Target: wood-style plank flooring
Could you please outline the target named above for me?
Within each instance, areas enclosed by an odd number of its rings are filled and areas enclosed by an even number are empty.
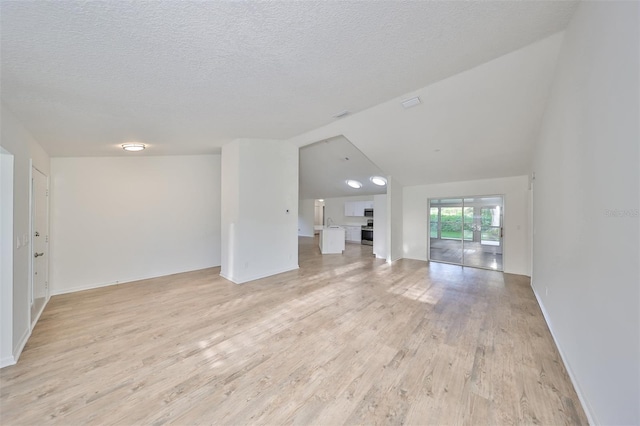
[[[415,424],[483,424],[588,424],[548,330],[526,277],[451,265],[402,260],[389,265],[371,256],[371,247],[349,244],[344,255],[320,255],[314,238],[300,238],[300,269],[238,286],[222,279],[215,268],[53,297],[46,308],[17,365],[0,370],[0,424],[5,425],[165,424]]]

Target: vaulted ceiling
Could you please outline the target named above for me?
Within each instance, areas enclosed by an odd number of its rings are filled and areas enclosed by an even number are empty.
[[[84,156],[123,155],[118,144],[136,140],[150,145],[144,155],[216,153],[224,143],[242,137],[289,139],[333,124],[335,114],[347,109],[354,120],[358,113],[451,77],[542,39],[565,28],[575,8],[576,1],[446,2],[414,1],[342,2],[313,1],[295,2],[62,1],[1,1],[1,100],[19,118],[51,156]],[[394,133],[399,127],[390,125],[379,142],[373,129],[369,135],[359,123],[356,130],[343,129],[334,135],[297,137],[301,146],[343,133],[388,174],[406,171],[405,184],[430,178],[414,170],[418,154],[397,154],[414,140]],[[518,90],[517,102],[540,102],[539,82],[531,70],[515,68],[513,72],[527,77],[511,81],[504,88],[496,80],[496,97],[487,100],[493,105],[508,97],[504,92],[531,83],[533,90]],[[435,128],[439,105],[429,105],[431,121],[427,130],[431,138],[457,129],[449,127]],[[477,143],[490,143],[483,156],[500,156],[505,147],[490,144],[499,134],[479,135]],[[447,153],[444,140],[422,140],[429,153],[441,148],[448,161],[455,161],[455,153]],[[482,120],[489,113],[464,111],[458,119]],[[519,121],[510,124],[508,115],[505,122],[510,134],[518,134]],[[478,97],[491,95],[491,89],[478,87]],[[374,115],[371,123],[392,118]],[[531,132],[528,121],[522,132]],[[438,163],[446,171],[442,158]]]
[[[562,46],[563,34],[559,33],[478,66],[357,113],[295,137],[290,140],[301,146],[338,135],[345,137],[387,174],[403,185],[418,185],[526,175],[531,172],[533,149],[540,127],[553,80],[556,62]],[[406,110],[400,105],[404,98],[420,97],[421,103]]]
[[[375,176],[385,177],[385,173],[372,162],[348,140],[343,135],[305,146],[300,149],[300,160],[299,167],[300,171],[299,194],[301,199],[311,199],[382,194],[386,194],[386,186],[378,186],[372,183],[371,178]],[[346,180],[355,180],[364,185],[357,190],[346,185]]]

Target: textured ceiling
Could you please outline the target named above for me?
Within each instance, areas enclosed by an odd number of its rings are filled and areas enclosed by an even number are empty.
[[[117,144],[134,140],[151,145],[144,155],[212,153],[229,140],[242,137],[286,139],[330,123],[333,115],[345,109],[355,113],[480,64],[564,29],[577,3],[561,1],[538,2],[316,1],[293,2],[65,1],[1,1],[1,95],[4,102],[52,156],[120,155]]]
[[[375,186],[369,179],[373,176],[385,176],[385,174],[348,140],[342,136],[340,136],[302,147],[300,151],[300,174],[299,191],[300,199],[325,198],[382,194],[386,194],[386,187]],[[345,184],[347,179],[359,180],[364,186],[359,189],[354,189]]]

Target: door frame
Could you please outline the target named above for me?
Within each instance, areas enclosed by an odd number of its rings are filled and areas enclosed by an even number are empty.
[[[505,234],[505,223],[507,198],[506,194],[495,194],[481,195],[450,196],[450,195],[427,197],[427,261],[431,263],[431,206],[432,200],[447,199],[462,199],[462,215],[464,219],[464,198],[479,198],[502,197],[502,210],[501,215],[502,229],[501,236],[502,260],[502,269],[500,270],[476,266],[464,265],[464,220],[463,218],[462,233],[462,251],[463,249],[462,264],[436,260],[433,261],[439,263],[444,263],[466,267],[471,267],[500,272],[504,272],[506,263]],[[439,210],[438,217],[438,236],[440,239],[440,218],[441,210]]]
[[[44,172],[34,165],[32,159],[30,159],[29,180],[29,241],[28,245],[29,253],[29,275],[28,298],[29,307],[27,307],[30,332],[32,331],[50,299],[49,274],[49,270],[50,264],[49,260],[50,256],[49,237],[50,233],[50,199],[49,195],[50,191],[50,177]],[[35,230],[34,187],[34,170],[38,173],[42,174],[46,179],[46,221],[47,225],[46,246],[46,260],[45,264],[46,274],[46,290],[45,301],[41,309],[36,314],[32,319],[32,307],[34,299],[34,258],[33,256],[34,248],[33,238]]]

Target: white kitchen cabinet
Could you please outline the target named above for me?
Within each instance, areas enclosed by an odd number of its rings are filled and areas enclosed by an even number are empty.
[[[373,201],[350,201],[344,203],[344,209],[345,213],[344,216],[351,217],[364,217],[364,210],[370,208],[374,207]]]
[[[361,243],[361,227],[354,227],[353,233],[352,236],[353,237],[351,241],[358,243]]]
[[[345,227],[345,238],[347,241],[351,241],[352,239],[352,227],[347,227],[349,226]]]
[[[319,242],[319,246],[322,254],[341,254],[345,248],[345,228],[334,226],[330,227],[324,227],[320,233]]]
[[[353,227],[346,226],[345,229],[345,239],[348,241],[352,241],[353,237]]]
[[[359,226],[345,226],[345,237],[347,241],[352,242],[360,243],[361,241],[361,227]]]
[[[355,216],[356,216],[356,202],[345,202],[344,205],[344,216],[348,217]]]

